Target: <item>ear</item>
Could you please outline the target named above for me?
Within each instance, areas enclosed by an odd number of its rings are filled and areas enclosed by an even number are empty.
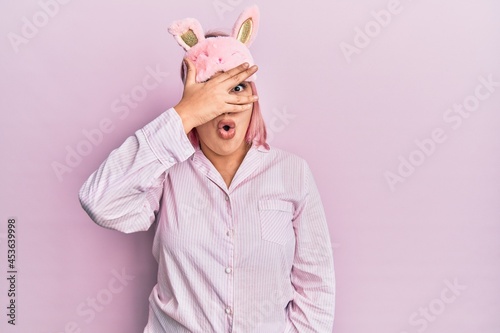
[[[198,20],[191,18],[186,18],[186,19],[175,21],[168,27],[168,32],[173,35],[179,44],[187,51],[192,47],[205,39],[203,30]]]
[[[256,37],[259,26],[260,16],[260,12],[258,7],[255,5],[245,9],[240,15],[235,24],[232,32],[232,36],[244,44],[248,47],[252,44]]]

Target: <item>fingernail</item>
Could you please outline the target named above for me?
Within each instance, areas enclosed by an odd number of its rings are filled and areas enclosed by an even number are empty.
[[[244,68],[248,68],[249,66],[249,64],[247,63],[245,63],[243,64]]]

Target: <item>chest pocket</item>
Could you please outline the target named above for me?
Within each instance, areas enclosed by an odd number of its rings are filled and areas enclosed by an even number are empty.
[[[259,212],[261,231],[261,236],[263,240],[282,245],[284,245],[295,236],[292,223],[293,211],[293,203],[281,200],[259,200]]]

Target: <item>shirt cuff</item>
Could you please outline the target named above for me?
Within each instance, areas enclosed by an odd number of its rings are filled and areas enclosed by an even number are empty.
[[[174,108],[170,108],[141,129],[151,149],[160,162],[169,168],[174,164],[185,160],[191,156],[195,151],[190,141],[184,131],[184,127],[180,117]]]

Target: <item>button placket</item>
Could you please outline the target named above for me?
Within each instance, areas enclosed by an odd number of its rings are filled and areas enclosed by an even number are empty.
[[[228,289],[227,302],[226,306],[224,310],[227,317],[228,323],[228,328],[230,332],[233,324],[233,318],[234,292],[234,280],[233,276],[234,258],[234,221],[230,196],[226,193],[224,193],[224,199],[226,203],[227,221],[227,226],[226,234],[228,237],[228,260],[227,265],[224,269],[227,277],[227,287]]]

